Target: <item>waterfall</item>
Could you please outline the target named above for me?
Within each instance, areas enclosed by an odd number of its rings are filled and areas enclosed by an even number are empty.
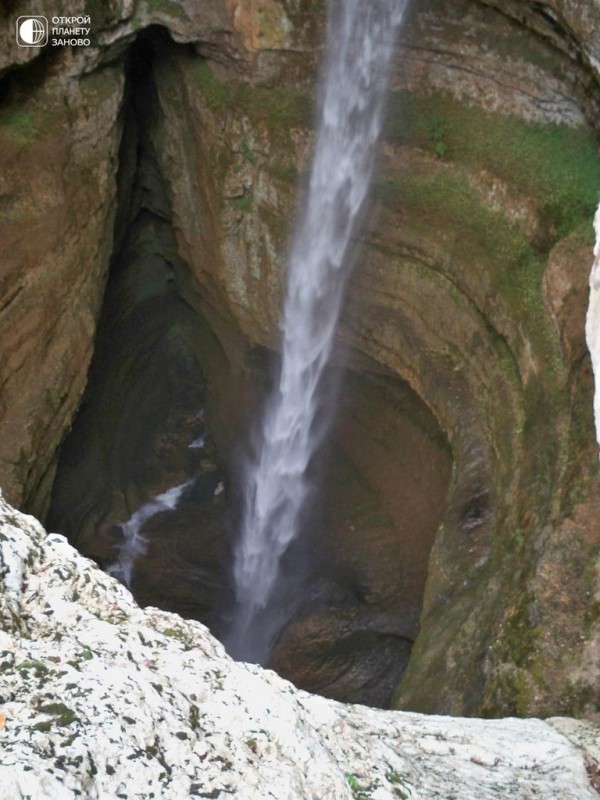
[[[298,218],[288,261],[286,296],[283,314],[282,364],[279,380],[266,405],[259,444],[246,470],[241,528],[234,559],[236,610],[226,644],[233,657],[260,662],[267,658],[271,642],[283,620],[277,620],[277,609],[268,609],[277,585],[282,556],[299,532],[300,519],[311,490],[307,470],[328,427],[323,421],[320,389],[332,349],[344,291],[353,259],[350,245],[367,194],[382,123],[383,109],[395,37],[407,0],[330,0],[324,81],[321,87],[315,150],[304,209]]]
[[[595,213],[594,226],[596,237],[596,241],[594,249],[594,261],[589,279],[590,293],[586,322],[586,339],[592,362],[595,383],[594,412],[597,440],[600,446],[600,205]]]

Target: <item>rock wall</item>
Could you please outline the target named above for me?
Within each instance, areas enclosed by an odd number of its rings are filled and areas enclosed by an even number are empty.
[[[452,450],[453,467],[447,503],[435,494],[441,520],[430,560],[419,636],[395,703],[412,709],[475,714],[596,713],[600,644],[596,457],[591,410],[591,371],[582,336],[593,214],[600,177],[600,162],[593,133],[598,96],[597,3],[507,4],[426,0],[412,7],[399,50],[379,175],[341,329],[339,358],[367,374],[367,363],[410,386],[426,405],[443,432],[436,451]],[[153,69],[161,118],[156,135],[158,165],[167,185],[178,254],[193,278],[182,294],[206,322],[228,368],[214,370],[223,386],[256,384],[256,354],[275,347],[285,251],[295,204],[295,186],[306,170],[312,141],[313,89],[323,15],[320,2],[115,3],[105,15],[97,11],[97,45],[87,53],[60,52],[49,66],[40,58],[17,70],[6,67],[3,135],[14,174],[8,194],[9,212],[34,219],[49,197],[66,197],[25,243],[20,218],[3,217],[12,245],[0,320],[4,385],[0,408],[4,447],[1,480],[12,500],[38,512],[44,510],[58,447],[82,395],[112,245],[123,53],[139,32],[154,24],[166,28],[174,42],[165,42]],[[45,97],[68,98],[51,116],[57,126],[36,118]],[[216,403],[215,428],[225,432],[232,405]],[[425,474],[417,494],[423,504],[435,496]],[[65,294],[78,298],[71,312],[61,313]],[[35,192],[23,182],[37,163]],[[56,152],[65,154],[65,171],[56,174]],[[59,143],[48,139],[64,116]],[[71,168],[78,176],[55,188]]]
[[[95,324],[101,307],[111,251],[115,196],[115,176],[120,135],[119,112],[123,82],[120,68],[114,66],[83,76],[81,60],[61,52],[50,65],[34,63],[3,78],[4,99],[0,119],[2,161],[0,226],[3,251],[0,322],[2,389],[0,404],[1,471],[3,487],[13,501],[45,514],[59,445],[81,399],[92,353]]]

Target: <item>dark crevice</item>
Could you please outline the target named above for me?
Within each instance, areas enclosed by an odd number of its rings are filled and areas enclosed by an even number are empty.
[[[200,353],[206,333],[205,323],[182,297],[190,292],[190,271],[177,254],[168,185],[163,174],[156,143],[162,119],[153,76],[153,61],[169,37],[161,28],[146,29],[127,53],[125,100],[121,111],[123,124],[112,263],[87,389],[71,433],[62,447],[48,522],[53,529],[66,533],[79,548],[105,568],[118,563],[126,537],[123,524],[143,506],[175,486],[190,482],[177,510],[154,514],[144,527],[145,551],[139,555],[131,586],[141,604],[151,603],[206,621],[211,606],[210,595],[220,588],[219,510],[224,494],[216,492],[225,474],[205,416],[207,386]],[[192,538],[202,533],[215,545],[193,553]]]
[[[39,88],[52,73],[64,53],[64,47],[48,47],[41,48],[32,48],[37,51],[35,57],[22,64],[11,64],[0,70],[0,103],[9,100],[19,102],[29,97],[34,96]]]

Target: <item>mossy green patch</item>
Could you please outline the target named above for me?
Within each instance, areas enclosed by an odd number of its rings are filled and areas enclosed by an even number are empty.
[[[597,144],[590,130],[582,126],[576,128],[556,123],[529,123],[517,117],[498,114],[467,106],[444,94],[435,94],[424,97],[405,92],[396,92],[391,95],[384,134],[392,142],[414,146],[477,170],[486,170],[524,194],[535,198],[543,215],[554,228],[557,237],[562,237],[586,220],[592,219],[600,185],[600,160]]]
[[[508,611],[505,625],[503,626],[502,639],[502,647],[508,658],[515,666],[525,668],[529,666],[535,651],[535,645],[538,636],[538,632],[535,622],[535,598],[530,591],[524,590],[518,597],[515,603]]]
[[[393,208],[400,206],[411,213],[411,225],[424,232],[433,229],[447,235],[444,240],[445,248],[458,269],[464,272],[465,267],[489,272],[493,284],[517,318],[532,323],[527,329],[533,332],[541,325],[546,333],[548,323],[542,297],[541,283],[545,266],[545,258],[532,247],[523,224],[509,221],[501,212],[489,208],[478,193],[461,175],[445,171],[427,177],[411,176],[402,179],[390,179],[378,185],[375,191],[384,204]],[[543,350],[547,348],[540,342]]]
[[[204,60],[199,60],[196,65],[194,72],[194,76],[197,87],[202,94],[208,107],[213,111],[219,111],[229,109],[233,104],[235,91],[234,86],[220,81],[215,75],[208,62]]]
[[[54,720],[41,722],[33,726],[36,730],[48,730],[50,725],[55,724],[61,726],[65,726],[71,724],[76,718],[74,711],[62,703],[51,703],[40,706],[40,713],[52,715]]]
[[[234,208],[243,213],[249,213],[252,208],[252,198],[251,194],[243,194],[241,197],[233,198],[231,202]]]
[[[523,390],[529,428],[520,433],[535,435],[531,426],[557,414],[562,402],[563,365],[558,340],[545,306],[542,283],[546,260],[544,254],[536,250],[529,240],[523,223],[509,220],[504,214],[487,206],[478,191],[472,187],[464,176],[447,170],[442,170],[424,177],[412,175],[402,179],[390,179],[379,184],[374,190],[382,202],[392,208],[402,207],[410,216],[411,228],[427,237],[435,230],[449,258],[447,269],[453,272],[459,285],[474,286],[478,280],[473,270],[487,276],[487,284],[496,292],[498,309],[526,332],[533,352],[543,365],[544,381],[530,381]],[[506,375],[520,392],[521,378],[515,374],[515,340],[509,353],[504,343]],[[533,471],[550,491],[551,481],[544,478],[548,466],[541,463]]]
[[[27,659],[17,664],[15,668],[21,670],[27,670],[31,669],[35,671],[36,675],[44,675],[48,673],[49,669],[45,663],[41,661],[32,659]]]
[[[242,158],[245,163],[253,165],[256,165],[258,159],[251,147],[247,137],[243,136],[240,146]]]
[[[189,717],[189,724],[192,730],[195,731],[200,727],[200,717],[198,709],[196,706],[192,705],[190,708]]]
[[[181,629],[175,628],[166,628],[161,632],[166,636],[177,639],[181,641],[187,641],[187,638],[185,634]]]
[[[410,789],[407,788],[409,784],[409,775],[398,773],[397,771],[391,770],[385,774],[386,779],[392,786],[392,791],[393,795],[401,800],[408,800],[410,796]]]
[[[528,717],[532,692],[532,685],[529,674],[525,671],[509,665],[504,671],[496,673],[488,688],[488,693],[494,698],[483,707],[481,714],[483,718],[497,718],[500,712],[501,716],[513,715],[519,717]]]
[[[486,690],[487,699],[482,709],[482,717],[495,717],[499,714],[506,715],[526,716],[531,713],[532,696],[536,688],[544,687],[544,671],[540,663],[539,648],[539,630],[537,622],[536,596],[526,587],[514,599],[507,611],[501,630],[489,649],[489,655],[503,666],[494,670]],[[519,581],[526,584],[527,576],[524,572],[520,577]]]
[[[254,121],[260,121],[266,124],[270,133],[277,135],[289,135],[289,128],[307,127],[311,124],[313,117],[313,103],[309,95],[292,86],[277,89],[251,85],[241,81],[224,82],[219,80],[206,60],[200,59],[195,66],[194,75],[196,86],[202,94],[209,109],[215,112],[237,112],[246,115]]]
[[[535,254],[522,227],[511,223],[500,213],[489,209],[478,194],[463,177],[449,172],[441,172],[428,177],[411,176],[386,180],[375,187],[375,194],[384,204],[392,209],[401,206],[415,212],[415,224],[425,230],[434,223],[439,230],[446,229],[455,232],[456,246],[477,246],[486,261],[513,269],[529,264]]]
[[[559,695],[557,703],[561,709],[561,714],[578,717],[586,715],[586,711],[591,711],[595,712],[597,708],[597,692],[593,686],[576,680],[571,683],[563,687]]]
[[[35,730],[41,732],[49,732],[52,727],[52,721],[44,721],[36,723],[31,727]]]
[[[258,34],[259,41],[265,46],[272,48],[284,42],[291,27],[283,5],[279,6],[276,4],[272,6],[259,6],[257,10]]]
[[[357,776],[351,773],[346,773],[345,775],[347,783],[352,794],[352,797],[358,800],[366,799],[370,797],[370,791],[369,787],[362,784],[357,777]]]
[[[0,112],[0,131],[4,133],[19,145],[24,146],[31,143],[36,137],[39,131],[39,127],[34,113],[25,109],[9,108]]]
[[[295,166],[278,163],[268,163],[266,167],[268,171],[276,180],[290,184],[296,184],[298,180],[299,174],[298,170]]]

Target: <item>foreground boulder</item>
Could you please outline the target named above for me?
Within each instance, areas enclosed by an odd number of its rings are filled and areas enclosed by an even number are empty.
[[[341,704],[301,692],[269,671],[231,661],[204,626],[155,609],[140,610],[124,588],[77,553],[60,535],[47,535],[36,520],[12,509],[0,496],[0,782],[3,798],[181,798],[185,797],[288,798],[478,798],[555,798],[581,800],[597,797],[599,730],[591,724],[562,719],[546,722],[535,719],[477,720],[380,711]]]

